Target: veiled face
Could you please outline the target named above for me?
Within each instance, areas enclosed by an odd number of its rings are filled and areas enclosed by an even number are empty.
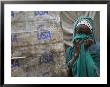
[[[88,26],[84,24],[81,24],[77,27],[76,28],[75,34],[86,34],[87,35],[92,34],[92,32]],[[88,47],[92,44],[93,40],[89,38],[87,39],[86,39],[83,41],[86,47]],[[81,43],[80,39],[76,39],[75,41],[74,39],[74,44],[76,45],[80,45],[80,41]]]
[[[76,28],[76,29],[75,33],[80,34],[91,34],[92,33],[90,29],[87,25],[81,24]]]

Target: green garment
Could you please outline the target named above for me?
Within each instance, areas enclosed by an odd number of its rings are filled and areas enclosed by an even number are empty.
[[[98,76],[97,73],[96,65],[93,59],[93,56],[91,56],[91,51],[90,53],[89,49],[85,49],[83,41],[80,45],[80,51],[78,57],[75,62],[74,64],[70,65],[70,63],[69,63],[72,58],[73,58],[74,52],[74,45],[73,43],[73,47],[70,47],[66,49],[65,57],[66,59],[66,63],[68,64],[69,70],[70,68],[72,72],[72,76],[79,77],[94,77]],[[73,37],[72,41],[77,40],[75,39],[80,39],[80,41],[82,41],[86,39],[91,39],[89,38],[93,39],[94,42],[92,43],[94,44],[96,43],[95,36],[95,30],[93,21],[90,17],[86,17],[82,16],[78,18],[74,23],[73,30],[76,31],[76,26],[81,20],[85,20],[88,21],[89,25],[90,23],[92,27],[91,31],[92,29],[92,34],[87,35],[85,34],[80,34],[74,33],[72,39]]]
[[[72,75],[78,77],[96,77],[97,75],[96,71],[96,67],[92,58],[89,52],[89,50],[87,50],[84,48],[84,44],[83,42],[80,46],[80,52],[78,57],[74,64],[70,65],[68,61],[67,63],[70,69],[72,69]],[[78,35],[80,36],[76,35],[78,36],[74,38],[81,38],[82,40],[88,37],[89,36],[83,35]],[[70,49],[66,50],[69,52],[70,50],[72,53],[72,55],[71,53],[69,57],[71,58],[69,59],[70,61],[73,57],[73,53],[72,50]]]

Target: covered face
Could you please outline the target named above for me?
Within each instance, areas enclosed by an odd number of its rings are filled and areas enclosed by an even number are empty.
[[[95,42],[94,33],[95,33],[94,30],[94,25],[93,20],[89,17],[83,16],[82,18],[82,16],[78,18],[74,23],[74,28],[73,29],[74,31],[72,41],[73,39],[73,43],[74,45],[79,43],[76,42],[83,41],[86,45],[91,46],[89,45],[93,42]]]

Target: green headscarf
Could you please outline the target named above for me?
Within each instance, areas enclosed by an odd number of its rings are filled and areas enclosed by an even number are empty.
[[[81,43],[80,46],[80,52],[77,59],[74,64],[70,65],[70,64],[68,61],[67,63],[70,69],[72,69],[72,75],[78,77],[96,77],[97,75],[95,65],[91,55],[90,56],[89,50],[85,49],[84,44],[85,43]],[[89,17],[82,16],[78,18],[74,23],[74,27],[73,28],[75,32],[75,28],[76,29],[78,23],[83,20],[86,20],[88,24],[89,23],[92,27],[91,29],[92,33],[93,34],[88,35],[84,34],[75,34],[74,32],[73,36],[72,42],[73,41],[78,38],[79,39],[83,40],[84,39],[90,38],[94,39],[94,43],[95,41],[94,35],[95,31],[94,33],[94,27],[93,20]],[[74,52],[72,52],[71,49],[68,49],[67,52],[68,53],[70,54],[69,57],[71,60],[73,58]],[[71,54],[70,53],[70,52],[71,50]]]
[[[92,33],[93,34],[89,35],[88,36],[84,34],[80,37],[83,38],[87,36],[87,39],[88,37],[93,39],[95,44],[96,40],[95,35],[95,25],[91,17],[83,16],[81,16],[76,19],[75,20],[73,26],[73,34],[74,32],[72,39],[72,41],[73,41],[78,38],[79,38],[79,35],[74,33],[76,31],[77,24],[82,21],[85,20],[88,22],[89,26],[93,27],[90,29],[92,32]]]

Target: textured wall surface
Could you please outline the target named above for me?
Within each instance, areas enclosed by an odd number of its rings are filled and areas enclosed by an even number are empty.
[[[63,33],[60,24],[60,13],[58,12],[38,11],[36,12],[21,12],[15,11],[11,13],[11,28],[12,26],[11,35],[12,35],[11,38],[12,44],[11,46],[12,62],[13,60],[12,65],[12,76],[29,76],[27,77],[34,76],[66,76],[68,75],[67,71],[67,67],[65,63],[64,54],[64,48],[63,37]],[[14,65],[14,63],[19,63]],[[16,59],[18,61],[15,61]],[[16,67],[16,68],[13,67],[17,66]]]

